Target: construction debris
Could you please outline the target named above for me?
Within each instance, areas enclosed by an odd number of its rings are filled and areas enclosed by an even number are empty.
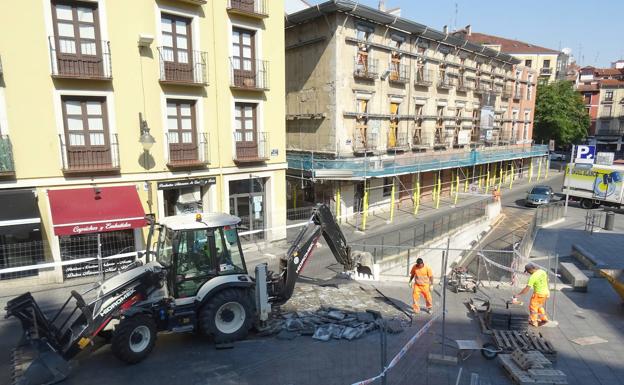
[[[321,341],[328,341],[335,339],[353,340],[361,337],[367,333],[378,328],[378,322],[373,314],[366,310],[375,310],[381,314],[386,332],[391,333],[401,333],[410,321],[402,311],[372,288],[346,281],[333,285],[322,286],[307,284],[300,284],[295,288],[295,292],[289,302],[274,312],[266,327],[259,332],[258,336],[276,335],[277,339],[292,339],[298,336],[310,336],[314,339]]]
[[[519,385],[538,384],[553,384],[560,385],[568,384],[566,376],[562,371],[553,368],[551,363],[544,355],[537,351],[532,351],[524,352],[518,349],[509,354],[503,354],[499,355],[500,362],[514,382]]]

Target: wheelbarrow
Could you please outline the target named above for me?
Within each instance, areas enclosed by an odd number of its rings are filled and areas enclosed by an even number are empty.
[[[622,299],[624,303],[624,269],[600,269],[599,271],[601,275],[607,279],[607,280]]]

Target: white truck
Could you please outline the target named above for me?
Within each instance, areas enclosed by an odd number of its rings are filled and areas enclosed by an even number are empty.
[[[580,201],[581,207],[588,209],[597,207],[601,205],[612,206],[621,206],[624,202],[624,185],[623,181],[624,169],[624,165],[602,165],[580,164],[571,163],[567,165],[563,188],[563,194],[569,194],[571,199]]]

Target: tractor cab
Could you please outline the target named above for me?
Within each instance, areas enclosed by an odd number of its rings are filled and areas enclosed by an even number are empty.
[[[221,276],[247,274],[247,271],[237,231],[237,224],[241,221],[238,217],[221,213],[203,213],[199,214],[182,215],[163,218],[160,222],[160,229],[155,250],[157,260],[167,271],[167,284],[170,295],[177,299],[195,297],[204,284],[214,278]]]

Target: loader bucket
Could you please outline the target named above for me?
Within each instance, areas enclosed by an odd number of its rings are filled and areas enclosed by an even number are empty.
[[[605,277],[614,289],[620,296],[624,302],[624,269],[600,269],[599,271],[603,277]]]
[[[58,383],[63,380],[69,375],[70,369],[69,363],[64,359],[47,343],[41,340],[28,340],[13,350],[13,371],[12,375],[13,381],[13,385],[45,385]]]

